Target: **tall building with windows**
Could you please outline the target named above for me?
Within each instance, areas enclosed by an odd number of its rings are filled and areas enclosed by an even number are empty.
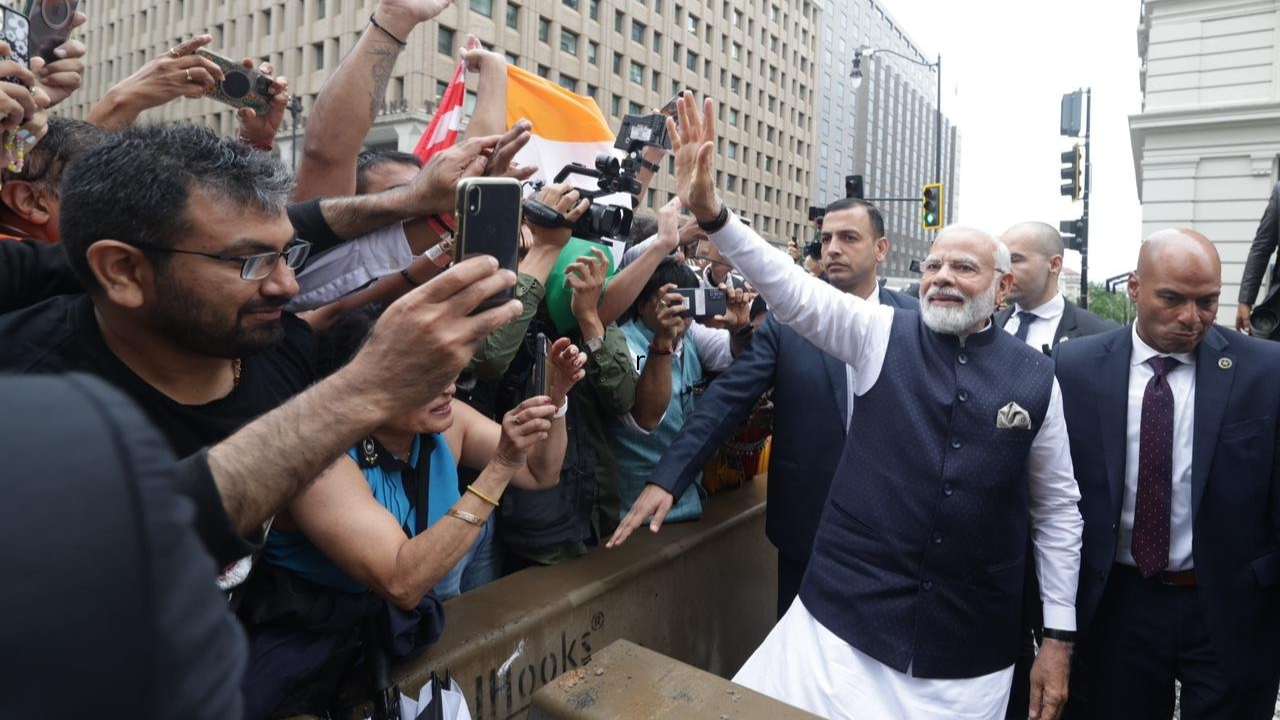
[[[910,270],[910,260],[923,258],[935,232],[921,229],[921,186],[938,178],[944,183],[944,219],[949,224],[959,218],[959,131],[943,117],[941,173],[935,170],[937,79],[934,70],[884,52],[861,61],[863,80],[859,86],[851,78],[852,60],[859,47],[892,51],[927,64],[937,59],[925,56],[897,22],[874,0],[822,0],[821,56],[817,63],[818,115],[815,168],[811,195],[818,206],[844,196],[846,175],[862,175],[867,198],[906,198],[910,201],[880,201],[892,250],[881,270],[881,276],[913,281],[917,278]]]
[[[1137,33],[1143,103],[1141,112],[1129,118],[1138,194],[1143,206],[1143,235],[1168,227],[1184,226],[1196,228],[1214,242],[1222,258],[1222,292],[1217,321],[1232,327],[1245,259],[1278,174],[1277,159],[1280,154],[1280,44],[1280,11],[1275,2],[1258,0],[1145,0],[1141,7]]]
[[[457,49],[471,32],[487,46],[507,54],[508,61],[595,99],[614,128],[624,115],[662,106],[678,90],[688,88],[716,97],[720,123],[718,184],[722,195],[767,237],[779,243],[802,234],[814,181],[815,86],[819,12],[813,0],[457,0],[437,18],[415,30],[397,65],[368,145],[412,149],[457,63]],[[295,131],[300,139],[316,94],[367,25],[371,4],[360,0],[102,0],[85,7],[91,17],[81,36],[89,48],[85,87],[68,102],[70,112],[81,118],[109,87],[183,39],[208,31],[214,38],[211,48],[235,59],[247,56],[270,60],[303,99],[298,128],[287,118],[277,145],[288,161]],[[154,111],[149,117],[201,121],[228,135],[236,130],[232,110],[207,100],[182,101]],[[671,176],[661,173],[644,204],[656,209],[675,192]]]

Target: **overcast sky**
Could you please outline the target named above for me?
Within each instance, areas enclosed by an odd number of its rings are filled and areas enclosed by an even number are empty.
[[[943,54],[943,111],[958,124],[961,132],[960,217],[948,218],[998,233],[1020,220],[1040,220],[1053,224],[1080,216],[1082,205],[1060,195],[1060,153],[1070,148],[1072,141],[1058,135],[1061,94],[1090,85],[1093,90],[1093,195],[1091,199],[1091,282],[1133,269],[1141,236],[1141,207],[1138,203],[1127,117],[1141,110],[1136,34],[1140,0],[1076,0],[1072,3],[1037,0],[879,0],[927,55]],[[1079,269],[1079,254],[1068,252],[1067,265]]]

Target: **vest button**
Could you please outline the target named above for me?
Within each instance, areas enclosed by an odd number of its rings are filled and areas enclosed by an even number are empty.
[[[951,448],[959,450],[962,446],[962,442],[958,439],[953,439],[951,442]]]
[[[932,542],[935,544],[941,544],[943,539],[940,532],[935,532],[932,536]]]
[[[922,584],[922,588],[927,591],[932,589],[933,585],[932,581],[928,580],[924,580]]]
[[[954,486],[950,483],[944,483],[942,491],[945,496],[951,496],[954,491]]]
[[[961,352],[957,357],[957,361],[962,365],[967,364],[967,354]]]
[[[958,393],[958,398],[960,402],[965,403],[969,398],[969,393],[965,390],[960,390]]]

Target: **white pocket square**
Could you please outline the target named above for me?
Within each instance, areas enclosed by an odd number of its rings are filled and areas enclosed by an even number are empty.
[[[997,428],[1002,429],[1017,429],[1030,430],[1032,426],[1031,418],[1028,412],[1016,403],[1010,402],[999,410],[996,418]]]

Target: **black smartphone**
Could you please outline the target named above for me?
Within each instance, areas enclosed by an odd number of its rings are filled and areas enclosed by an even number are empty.
[[[659,111],[660,114],[674,118],[677,114],[677,103],[680,97],[686,92],[693,92],[689,90],[682,90],[674,95]]]
[[[704,319],[726,314],[727,309],[727,300],[726,293],[722,290],[714,288],[683,288],[675,290],[684,298],[684,310],[679,316],[683,318]]]
[[[534,359],[530,375],[529,383],[526,394],[526,399],[539,396],[550,396],[550,382],[548,370],[548,361],[550,342],[544,333],[538,333],[535,340],[534,353]]]
[[[0,6],[3,12],[2,19],[3,26],[0,30],[0,39],[7,43],[10,49],[10,58],[20,64],[25,68],[29,68],[30,50],[30,23],[26,15],[6,6]]]
[[[516,271],[522,218],[522,193],[520,183],[512,178],[479,177],[462,180],[458,185],[455,212],[457,231],[454,242],[454,261],[459,262],[475,255],[490,255],[498,260],[500,268]],[[514,298],[514,286],[485,301],[477,308],[477,312],[494,307]]]
[[[68,40],[79,0],[36,0],[29,6],[28,13],[30,21],[29,25],[30,49],[32,55],[41,57],[49,64],[59,59],[53,52]]]

